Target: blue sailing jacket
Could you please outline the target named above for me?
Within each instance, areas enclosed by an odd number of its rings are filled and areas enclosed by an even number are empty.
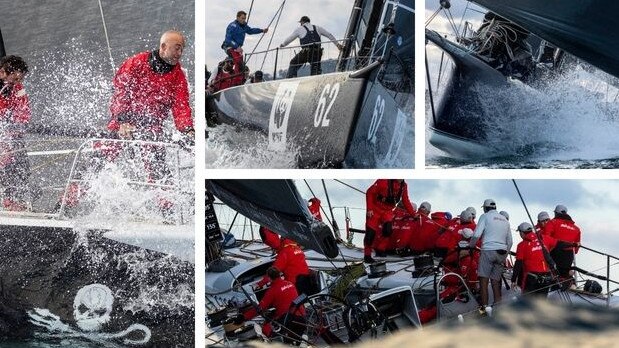
[[[222,47],[227,48],[231,47],[236,48],[243,46],[246,34],[250,34],[250,35],[262,33],[263,31],[262,29],[249,27],[247,24],[241,25],[236,19],[227,26],[225,40]]]

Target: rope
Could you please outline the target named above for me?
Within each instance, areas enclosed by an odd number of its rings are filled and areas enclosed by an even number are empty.
[[[283,4],[279,13],[276,23],[273,30],[267,47],[267,51],[271,50],[270,49],[271,44],[278,26],[279,20],[280,22],[281,15],[283,12]],[[267,54],[265,54],[261,66],[260,70],[262,71],[266,60]]]
[[[336,179],[333,180],[344,185],[364,195],[365,195],[365,192],[355,187],[340,180]]]
[[[103,11],[101,0],[98,0],[98,3],[101,15],[102,22],[105,36],[109,55],[111,65],[112,69],[112,73],[115,74],[116,70],[115,68],[115,64],[113,59],[109,37]]]
[[[254,0],[252,0],[249,11],[248,12],[247,16],[246,23],[249,23],[250,15],[251,15],[254,3]]]
[[[252,51],[247,57],[244,62],[244,65],[247,65],[247,63],[256,50],[265,35],[265,33],[263,32],[259,40],[254,47]],[[284,0],[267,26],[267,28],[270,27],[273,22],[278,14],[279,11],[282,11],[284,5],[286,0]]]

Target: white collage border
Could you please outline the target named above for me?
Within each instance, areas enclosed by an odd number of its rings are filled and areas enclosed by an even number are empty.
[[[195,323],[196,347],[204,347],[206,330],[205,319],[205,236],[203,232],[204,227],[205,189],[204,180],[208,178],[221,179],[340,179],[344,180],[390,178],[419,179],[469,180],[492,179],[619,179],[619,169],[425,169],[425,81],[425,16],[426,0],[418,0],[415,0],[415,117],[415,169],[337,169],[333,170],[313,169],[205,169],[205,140],[204,135],[206,130],[204,94],[197,91],[205,91],[205,73],[203,67],[206,61],[205,52],[205,26],[208,21],[206,10],[206,2],[219,0],[195,0],[195,7],[195,88],[196,94],[195,98],[196,156],[195,186],[196,194],[196,206],[195,267],[196,271],[195,282]],[[438,4],[438,0],[427,0],[433,2]]]

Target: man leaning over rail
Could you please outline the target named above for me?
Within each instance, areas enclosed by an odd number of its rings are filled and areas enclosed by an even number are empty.
[[[246,34],[252,35],[262,33],[268,33],[268,28],[261,29],[257,28],[251,28],[247,23],[247,13],[243,11],[238,11],[235,20],[228,25],[226,29],[226,33],[224,41],[221,47],[229,57],[233,59],[234,65],[239,67],[239,71],[243,71],[243,51],[242,46],[243,46]]]
[[[297,77],[298,71],[303,64],[308,63],[310,64],[311,75],[318,75],[322,73],[321,64],[322,53],[321,42],[321,36],[328,37],[337,47],[341,51],[343,47],[330,32],[319,26],[311,24],[308,16],[302,16],[299,22],[300,26],[288,37],[284,41],[279,47],[285,47],[298,37],[300,42],[303,47],[300,52],[295,55],[290,62],[290,66],[288,70],[287,78]]]

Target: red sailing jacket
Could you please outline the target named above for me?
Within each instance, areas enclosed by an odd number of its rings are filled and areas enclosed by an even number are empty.
[[[415,211],[409,199],[407,185],[405,182],[401,183],[397,180],[385,179],[377,179],[374,183],[366,192],[366,226],[376,231],[378,237],[382,228],[381,224],[386,221],[391,221],[394,216],[394,209],[398,203],[402,204],[404,209],[411,215],[415,215]]]
[[[265,227],[261,226],[259,230],[259,233],[263,243],[275,250],[277,251],[280,248],[281,244],[280,236],[274,232]]]
[[[572,243],[580,243],[581,237],[581,232],[578,226],[577,227],[572,219],[568,217],[564,218],[559,217],[555,217],[547,223],[545,228],[545,232],[553,238],[557,240]],[[579,247],[571,247],[574,251],[574,253],[578,253]]]
[[[173,116],[176,128],[181,132],[194,127],[189,101],[188,83],[179,63],[174,66],[171,71],[164,73],[158,73],[153,70],[149,62],[150,52],[142,52],[126,60],[121,66],[115,76],[113,81],[115,90],[111,101],[110,110],[112,117],[108,125],[108,130],[117,131],[120,123],[117,118],[122,114],[129,114],[135,117],[141,117],[141,119],[129,121],[134,125],[148,129],[158,133],[162,131],[162,124],[171,111]]]
[[[292,302],[299,296],[298,292],[294,284],[290,281],[279,278],[273,280],[271,285],[264,295],[258,306],[263,311],[273,307],[275,310],[274,316],[276,319],[281,317],[288,313],[291,309]],[[253,307],[243,314],[245,320],[249,320],[258,315],[257,310]],[[292,314],[303,316],[306,314],[303,306],[299,306]]]
[[[0,129],[6,129],[6,130],[0,133],[0,169],[14,161],[14,156],[12,155],[13,147],[10,140],[21,137],[25,131],[25,125],[30,122],[31,112],[29,103],[29,99],[22,84],[16,84],[12,86],[4,85],[3,87],[0,83]],[[8,89],[9,93],[6,97],[4,92]],[[7,129],[4,125],[8,126]]]
[[[524,239],[518,244],[516,252],[516,261],[522,261],[523,265],[523,274],[521,288],[524,288],[526,280],[527,274],[531,272],[538,273],[547,273],[551,271],[545,259],[542,247],[542,244],[534,233],[530,233],[525,235]],[[553,246],[551,242],[543,240],[544,246],[550,251]]]
[[[297,276],[310,274],[303,250],[295,243],[287,239],[283,239],[281,248],[277,252],[276,258],[272,266],[275,267],[283,273],[285,279],[296,285]],[[263,279],[257,283],[258,286],[262,286],[269,282],[270,278],[266,275]]]
[[[320,210],[321,206],[321,201],[316,197],[312,197],[309,201],[310,204],[308,206],[309,210],[314,218],[315,218],[320,221],[322,221],[322,218]]]
[[[453,219],[448,223],[444,232],[440,235],[435,244],[436,248],[446,249],[447,253],[443,261],[445,265],[446,264],[453,264],[457,263],[458,259],[457,247],[459,242],[464,239],[459,232],[465,228],[469,228],[474,230],[475,224],[472,222],[464,224],[461,224],[458,219]]]
[[[389,238],[389,246],[385,249],[390,250],[401,249],[408,246],[411,238],[417,232],[416,229],[419,225],[418,221],[406,211],[398,208],[394,211],[395,215],[393,221],[392,230],[393,230],[392,234]]]

